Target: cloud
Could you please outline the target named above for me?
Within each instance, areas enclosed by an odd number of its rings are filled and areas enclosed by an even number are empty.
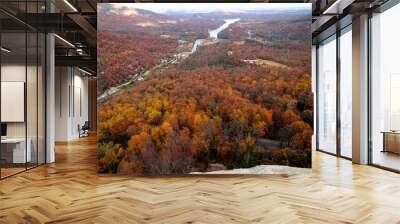
[[[206,12],[221,11],[226,13],[230,13],[241,12],[248,10],[264,10],[264,11],[280,9],[285,10],[298,9],[311,10],[311,3],[104,3],[107,4],[111,4],[115,10],[119,10],[123,9],[125,13],[132,15],[137,13],[136,9],[142,9],[152,11],[156,13],[165,13],[171,11],[177,12],[182,11],[189,12],[189,11],[194,13],[199,12]]]

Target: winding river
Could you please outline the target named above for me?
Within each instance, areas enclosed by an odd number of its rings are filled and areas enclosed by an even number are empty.
[[[136,82],[136,81],[140,81],[142,80],[147,76],[154,70],[162,68],[177,62],[177,58],[172,58],[172,59],[160,63],[156,65],[150,69],[144,72],[139,72],[133,76],[130,80],[117,86],[111,87],[98,97],[97,100],[99,103],[103,102],[109,97],[113,95],[119,91],[123,88]],[[212,30],[208,30],[209,36],[209,38],[214,40],[218,40],[218,34],[222,31],[229,27],[232,24],[240,20],[239,18],[235,19],[230,19],[224,20],[225,22],[224,24],[217,28]],[[192,48],[191,53],[193,53],[197,50],[200,45],[204,43],[205,39],[197,39],[194,43]]]
[[[241,19],[238,18],[234,19],[230,19],[224,20],[225,22],[224,24],[217,28],[212,30],[208,30],[209,35],[209,39],[210,38],[214,40],[218,40],[218,34],[227,28],[232,24],[240,20]],[[192,48],[191,53],[194,53],[198,48],[204,41],[206,39],[197,39],[194,43]]]

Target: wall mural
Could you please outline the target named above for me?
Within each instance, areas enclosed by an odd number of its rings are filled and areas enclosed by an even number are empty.
[[[98,168],[100,173],[121,173],[139,175],[165,175],[256,167],[262,165],[279,165],[309,168],[311,164],[311,139],[313,132],[313,95],[311,89],[311,4],[221,3],[210,4],[166,3],[98,3]]]

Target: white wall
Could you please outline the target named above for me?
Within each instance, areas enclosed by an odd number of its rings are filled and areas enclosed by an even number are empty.
[[[55,114],[54,112],[55,118],[55,141],[68,141],[68,135],[69,130],[68,120],[69,114],[68,110],[69,106],[68,102],[69,98],[68,93],[69,84],[70,84],[68,73],[69,69],[66,67],[56,67],[55,70]]]
[[[23,65],[13,64],[9,64],[7,65],[2,65],[1,68],[1,81],[18,81],[25,82],[25,75],[26,73],[25,68],[26,70],[25,64]],[[7,123],[7,137],[25,137],[25,123],[23,122],[10,122],[12,123]],[[6,110],[6,108],[1,108],[2,110]]]
[[[88,78],[81,72],[78,69],[70,67],[56,67],[56,80],[55,87],[56,85],[55,98],[55,141],[68,141],[79,138],[78,125],[82,126],[86,120],[88,122]]]
[[[71,131],[71,135],[75,137],[79,137],[78,127],[77,129],[78,124],[82,126],[86,120],[87,122],[88,120],[88,78],[86,77],[81,76],[82,72],[77,75],[76,74],[77,69],[76,71],[75,69],[74,81],[73,86],[74,84],[74,93],[73,91],[74,96],[72,96],[74,100],[73,104],[74,106],[72,109],[72,115],[71,125],[72,129]]]

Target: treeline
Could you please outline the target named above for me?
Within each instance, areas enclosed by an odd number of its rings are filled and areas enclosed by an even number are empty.
[[[187,69],[206,66],[220,65],[226,67],[235,67],[240,65],[245,60],[256,60],[254,59],[268,60],[286,65],[286,66],[304,73],[310,73],[311,65],[310,67],[311,60],[309,51],[310,51],[306,44],[301,44],[297,43],[297,45],[293,44],[286,48],[279,48],[269,47],[256,41],[247,40],[239,42],[224,41],[214,44],[200,47],[197,52],[186,60],[181,66]]]
[[[243,59],[264,59],[271,60],[291,66],[295,67],[310,68],[311,52],[309,49],[310,44],[310,22],[304,19],[294,20],[282,19],[281,21],[273,20],[272,21],[266,20],[262,22],[251,20],[243,20],[234,24],[230,28],[223,31],[220,35],[220,37],[234,42],[229,46],[232,51],[236,51],[236,57]],[[240,41],[245,41],[243,44],[247,47],[240,46]]]

